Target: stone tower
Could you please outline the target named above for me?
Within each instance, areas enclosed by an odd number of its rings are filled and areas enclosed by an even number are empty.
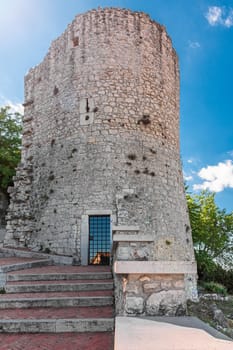
[[[11,200],[5,245],[24,247],[45,252],[73,256],[76,263],[87,264],[106,264],[114,262],[116,277],[116,297],[119,313],[138,314],[175,314],[187,298],[195,295],[195,265],[191,233],[185,198],[179,150],[179,74],[178,59],[165,28],[152,20],[146,14],[127,10],[107,8],[95,10],[77,16],[62,35],[52,43],[48,53],[41,64],[30,70],[25,79],[25,106],[22,158],[14,182],[14,188],[10,188]]]

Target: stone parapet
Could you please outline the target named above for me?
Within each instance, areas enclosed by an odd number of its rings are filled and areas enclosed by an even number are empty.
[[[184,274],[161,274],[138,273],[134,274],[117,275],[117,284],[118,288],[117,293],[118,296],[116,304],[116,311],[118,315],[132,315],[130,316],[143,315],[157,316],[159,315],[174,316],[181,315],[186,313],[186,303],[187,299],[185,289]]]
[[[197,266],[195,261],[190,262],[188,261],[115,261],[114,266],[114,272],[117,274],[141,274],[145,273],[150,274],[197,274]]]

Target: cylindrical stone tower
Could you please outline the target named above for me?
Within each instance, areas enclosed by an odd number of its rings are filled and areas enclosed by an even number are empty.
[[[60,37],[53,42],[43,62],[29,71],[25,79],[25,106],[22,161],[17,171],[14,188],[10,189],[11,201],[8,217],[8,231],[4,245],[26,246],[32,249],[75,257],[76,262],[84,264],[109,263],[111,253],[117,261],[144,263],[163,261],[167,263],[176,261],[190,263],[194,261],[193,246],[184,190],[180,159],[179,138],[179,74],[178,59],[165,28],[152,20],[144,13],[109,8],[94,10],[78,16]],[[187,274],[191,271],[180,269],[179,273]],[[131,300],[124,308],[130,311]]]

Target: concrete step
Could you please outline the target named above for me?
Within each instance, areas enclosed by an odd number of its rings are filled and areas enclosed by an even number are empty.
[[[45,259],[49,259],[52,263],[66,265],[72,265],[73,261],[73,257],[70,257],[59,255],[46,254],[41,252],[35,252],[27,248],[21,248],[5,247],[1,247],[0,250],[0,257],[13,257],[24,258],[28,258],[41,259],[39,258]]]
[[[73,281],[59,281],[37,281],[29,283],[27,282],[9,282],[5,285],[5,289],[6,293],[11,293],[46,292],[53,292],[74,291],[79,291],[102,290],[113,290],[113,282],[110,280],[99,280],[94,282],[90,282],[90,280],[75,280]]]
[[[73,307],[78,306],[82,307],[86,306],[101,306],[101,307],[109,305],[113,305],[113,296],[86,296],[84,297],[57,297],[41,298],[43,297],[37,298],[20,298],[4,299],[0,298],[0,309],[4,309],[27,308],[46,308],[51,307],[55,308],[66,307]]]
[[[111,270],[110,266],[98,265],[79,266],[75,265],[75,266],[71,265],[67,266],[68,265],[52,265],[48,267],[32,268],[25,270],[14,272],[11,273],[14,274],[37,274],[58,273],[64,273],[62,274],[71,273],[91,273],[93,274],[103,272],[110,272],[111,274]]]
[[[6,273],[11,271],[15,271],[25,269],[35,268],[39,267],[48,266],[52,264],[51,260],[47,259],[39,259],[21,258],[3,258],[5,259],[0,259],[0,270],[2,273]]]
[[[1,333],[0,336],[1,350],[34,350],[38,349],[49,350],[91,350],[113,350],[114,346],[114,332],[93,332],[77,333],[73,332],[73,333],[15,333]]]
[[[113,281],[111,272],[109,267],[102,267],[58,266],[52,266],[51,261],[47,261],[44,267],[40,265],[32,265],[25,269],[6,272],[6,283],[4,287],[6,294],[0,295],[0,333],[14,333],[18,335],[22,333],[41,333],[48,334],[55,333],[59,334],[68,332],[73,333],[84,333],[96,335],[96,332],[111,334],[109,339],[113,339],[114,321],[113,292]],[[36,263],[34,261],[30,261],[30,264]],[[95,349],[95,345],[91,348]]]
[[[0,294],[0,300],[6,300],[14,298],[15,299],[23,299],[21,298],[27,299],[34,298],[39,299],[60,298],[81,297],[95,297],[106,296],[110,296],[112,297],[114,293],[112,290],[88,290],[90,291],[70,292],[51,292],[43,293],[37,292],[39,293],[16,293]]]
[[[24,332],[31,333],[46,332],[50,333],[51,332],[57,333],[62,332],[99,332],[112,331],[114,326],[113,309],[111,306],[104,306],[102,307],[80,307],[58,308],[43,308],[15,309],[0,310],[0,332],[15,332],[19,333]]]
[[[8,273],[7,277],[7,281],[46,281],[51,281],[72,280],[94,280],[101,279],[99,280],[108,279],[112,279],[112,275],[111,272],[101,272],[91,273],[85,272],[87,273],[47,273],[41,274],[31,273],[24,274],[22,273],[18,274],[14,274]]]
[[[80,332],[109,332],[114,330],[114,318],[86,318],[81,319],[33,319],[27,320],[23,319],[13,320],[15,319],[4,320],[0,320],[0,333],[47,333]]]
[[[41,307],[39,308],[15,309],[0,309],[0,320],[4,320],[13,319],[17,321],[19,319],[38,319],[36,320],[43,319],[72,319],[105,318],[110,318],[114,316],[113,306],[104,306],[100,307],[96,306],[84,307],[77,306],[73,307],[69,307],[63,308],[64,307],[52,308],[54,307],[46,308]]]
[[[7,265],[12,265],[20,263],[36,261],[47,260],[49,259],[34,258],[30,258],[26,257],[22,258],[16,257],[0,257],[0,265],[1,267]]]
[[[45,299],[52,298],[56,298],[77,297],[88,297],[109,296],[113,296],[113,291],[111,290],[101,290],[99,291],[79,291],[75,292],[75,291],[71,292],[67,291],[63,292],[54,292],[26,293],[19,293],[1,294],[0,296],[0,300],[6,300],[14,298],[14,299],[18,299],[25,298],[25,299],[29,298]]]

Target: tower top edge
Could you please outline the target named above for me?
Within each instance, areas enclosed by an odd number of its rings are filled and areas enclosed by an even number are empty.
[[[97,7],[81,13],[76,14],[72,22],[68,23],[66,27],[61,34],[57,37],[51,42],[47,53],[42,61],[42,63],[49,54],[54,45],[60,40],[60,38],[70,31],[73,32],[74,28],[79,22],[83,24],[84,23],[92,22],[94,17],[96,22],[105,22],[109,18],[115,17],[120,18],[127,20],[127,17],[133,19],[135,23],[139,23],[139,27],[142,22],[149,24],[156,27],[158,31],[166,37],[170,43],[172,47],[174,56],[177,56],[176,51],[173,46],[172,40],[167,31],[166,27],[153,19],[148,13],[142,11],[132,10],[127,8],[113,7]],[[36,65],[37,66],[31,67],[24,77],[26,77],[38,67],[41,63],[41,62]]]
[[[80,13],[75,16],[74,21],[80,18],[81,17],[91,14],[101,15],[101,14],[105,15],[108,14],[110,15],[115,13],[116,14],[120,14],[125,16],[129,15],[133,15],[138,17],[141,18],[145,18],[157,25],[162,29],[166,30],[165,26],[154,20],[148,13],[141,11],[133,10],[128,8],[114,7],[97,7],[84,12]]]

